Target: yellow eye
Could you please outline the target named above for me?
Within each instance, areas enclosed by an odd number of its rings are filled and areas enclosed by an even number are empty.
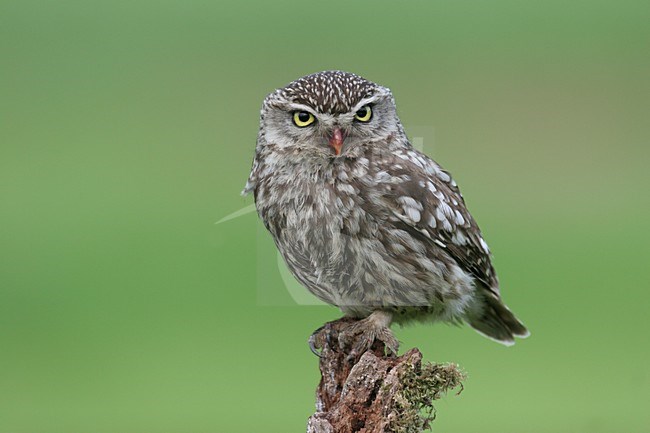
[[[305,127],[311,124],[315,121],[315,117],[311,113],[304,111],[296,111],[293,115],[293,120],[296,126],[301,127]]]
[[[366,105],[361,108],[355,113],[355,117],[358,121],[363,122],[367,122],[371,120],[372,116],[372,111],[369,105]]]

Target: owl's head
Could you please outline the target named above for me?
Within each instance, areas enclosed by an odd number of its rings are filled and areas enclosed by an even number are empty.
[[[299,151],[302,157],[331,159],[340,156],[352,155],[365,145],[385,145],[403,134],[396,112],[395,104],[390,90],[354,74],[340,71],[325,71],[303,77],[269,94],[264,101],[261,114],[260,145],[271,144],[281,149]]]

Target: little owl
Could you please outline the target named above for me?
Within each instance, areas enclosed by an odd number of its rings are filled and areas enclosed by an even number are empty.
[[[397,352],[398,343],[389,328],[391,322],[425,321],[466,322],[481,334],[506,345],[514,344],[514,337],[528,337],[527,329],[502,302],[497,277],[491,262],[490,251],[455,182],[447,171],[411,145],[397,115],[394,99],[390,90],[354,74],[340,71],[326,71],[303,77],[268,95],[263,103],[254,162],[244,193],[253,192],[258,213],[293,275],[312,293],[325,302],[339,307],[346,316],[357,319],[354,344],[369,347],[375,339],[382,341],[390,351]]]

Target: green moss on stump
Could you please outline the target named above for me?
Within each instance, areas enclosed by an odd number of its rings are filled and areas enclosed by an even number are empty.
[[[438,364],[426,363],[419,368],[413,365],[407,365],[400,374],[400,389],[394,394],[393,399],[394,404],[392,413],[388,416],[389,420],[387,431],[394,433],[419,433],[426,429],[430,428],[430,424],[435,418],[435,408],[432,401],[438,400],[450,390],[460,387],[459,394],[462,390],[462,381],[467,377],[456,364]]]

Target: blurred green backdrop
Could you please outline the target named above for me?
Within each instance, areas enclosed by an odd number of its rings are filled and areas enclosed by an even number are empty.
[[[434,432],[650,432],[649,302],[650,210],[649,186],[650,4],[646,1],[467,1],[223,2],[199,0],[61,1],[1,0],[0,9],[0,433],[304,432],[318,378],[317,362],[305,343],[312,330],[340,314],[333,307],[296,305],[285,290],[270,240],[253,213],[216,225],[215,221],[253,202],[239,195],[250,169],[262,97],[301,75],[325,69],[347,69],[392,88],[404,125],[435,130],[435,140],[425,136],[425,148],[455,175],[495,254],[505,300],[531,328],[533,336],[511,348],[500,347],[465,328],[417,326],[396,330],[403,348],[419,346],[429,360],[458,362],[470,373],[464,394],[440,402]]]

